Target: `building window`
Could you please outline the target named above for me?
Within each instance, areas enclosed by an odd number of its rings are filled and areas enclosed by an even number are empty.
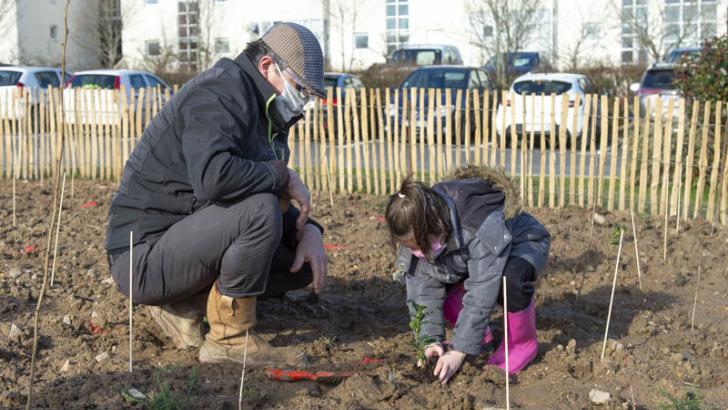
[[[50,28],[50,38],[54,40],[58,39],[57,38],[57,33],[58,29],[57,25],[51,25]]]
[[[199,7],[197,1],[183,0],[178,0],[178,33],[179,41],[178,46],[180,58],[180,68],[190,72],[196,72],[198,67],[198,47],[200,31],[199,20]]]
[[[640,32],[644,33],[649,32],[647,0],[622,0],[622,11],[621,15],[622,25],[621,35],[622,49],[621,58],[623,64],[647,63],[648,51],[641,40]]]
[[[386,28],[387,50],[388,54],[392,52],[403,44],[409,40],[409,0],[386,0]]]
[[[158,0],[145,0],[145,3],[148,5],[154,5],[158,4]]]
[[[662,14],[664,29],[665,46],[667,50],[679,47],[692,46],[698,46],[703,39],[714,35],[717,21],[716,0],[665,0],[665,6]]]
[[[226,54],[230,52],[230,46],[229,39],[227,38],[215,38],[214,50],[216,54]]]
[[[483,28],[483,36],[486,37],[492,37],[493,35],[493,26],[489,25],[484,25]]]
[[[368,47],[368,34],[364,33],[355,33],[354,36],[355,44],[355,48],[358,49],[367,49]]]
[[[160,44],[158,40],[149,40],[147,41],[146,42],[146,52],[147,56],[157,56],[161,55],[161,48]]]
[[[601,33],[601,28],[599,23],[586,23],[583,27],[583,34],[586,40],[596,41],[599,40]]]

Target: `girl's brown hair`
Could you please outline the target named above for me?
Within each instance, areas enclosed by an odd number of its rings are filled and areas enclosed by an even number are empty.
[[[403,182],[398,193],[391,196],[385,213],[385,217],[389,228],[392,243],[396,244],[396,239],[413,232],[416,245],[428,259],[432,259],[432,250],[429,242],[428,235],[437,235],[443,237],[444,242],[448,241],[452,230],[450,219],[450,210],[444,199],[431,188],[420,182],[413,181],[410,174]]]

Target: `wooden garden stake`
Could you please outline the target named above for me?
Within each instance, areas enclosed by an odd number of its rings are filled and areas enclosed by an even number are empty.
[[[694,330],[694,323],[695,315],[697,300],[700,282],[701,264],[699,264],[698,269],[697,278],[696,291],[695,289],[694,301],[692,310],[691,321],[691,330]]]
[[[131,373],[133,369],[133,231],[130,231],[129,254],[129,372]]]
[[[330,205],[333,210],[334,206],[332,191],[332,184],[328,160],[326,153],[323,154],[322,160],[326,174],[327,179],[329,196],[330,200]]]
[[[504,321],[504,341],[505,353],[506,387],[506,409],[510,409],[509,388],[509,358],[508,335],[508,327],[507,292],[506,293],[507,280],[505,274],[503,277],[503,302],[504,315],[503,313]]]
[[[667,250],[668,228],[668,222],[669,210],[665,209],[664,233],[663,248],[663,260],[666,260]],[[667,184],[667,176],[665,179],[665,188],[663,189],[667,190],[668,189]]]
[[[66,173],[64,171],[63,175],[61,187],[61,193],[59,202],[58,213],[58,218],[56,226],[56,232],[54,248],[53,253],[53,259],[51,272],[50,287],[53,287],[54,282],[54,278],[57,256],[58,242],[60,230],[61,216],[62,208],[65,186]]]
[[[242,410],[242,401],[244,385],[245,372],[246,368],[247,350],[249,332],[250,331],[246,330],[245,341],[244,351],[243,366],[241,377],[240,387],[239,394],[239,410]]]
[[[635,250],[637,266],[638,277],[639,289],[642,290],[641,272],[639,255],[638,246],[638,241],[636,233],[636,228],[634,220],[634,214],[632,209],[630,209],[632,223],[634,240],[635,246]]]
[[[609,324],[610,322],[614,296],[616,286],[617,276],[622,247],[624,230],[622,229],[620,233],[620,239],[617,260],[613,281],[608,312],[607,322],[605,332],[602,351],[600,361],[603,361],[606,349],[608,334]]]

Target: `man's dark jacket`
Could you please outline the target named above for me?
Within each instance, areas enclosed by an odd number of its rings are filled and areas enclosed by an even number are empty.
[[[149,124],[126,164],[118,190],[113,196],[110,207],[106,249],[111,253],[117,253],[129,248],[129,231],[133,231],[134,243],[155,241],[172,225],[211,203],[236,202],[253,194],[269,192],[279,195],[288,178],[286,167],[290,152],[287,143],[287,132],[276,132],[275,127],[269,128],[267,106],[271,107],[275,91],[246,56],[242,54],[234,60],[223,59],[182,87]],[[295,220],[299,212],[291,206],[284,218],[284,242],[295,239]]]

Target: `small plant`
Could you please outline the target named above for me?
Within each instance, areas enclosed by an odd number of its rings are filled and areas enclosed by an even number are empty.
[[[613,229],[611,233],[610,240],[610,244],[613,245],[618,245],[620,241],[620,236],[622,231],[626,229],[625,226],[624,226],[620,224],[616,224]]]
[[[128,402],[133,405],[141,405],[146,404],[146,408],[157,410],[180,410],[189,407],[189,399],[192,394],[198,388],[198,372],[197,368],[193,368],[189,377],[185,384],[184,396],[175,391],[169,383],[161,380],[160,373],[176,373],[170,369],[162,369],[154,373],[155,382],[157,389],[157,393],[147,399],[135,397],[125,391],[121,392],[122,397]]]
[[[675,397],[664,391],[660,392],[669,402],[660,404],[660,409],[665,410],[700,410],[703,408],[701,404],[702,398],[699,392],[691,389],[686,392],[684,397]]]
[[[418,304],[410,300],[409,303],[411,307],[411,318],[408,326],[413,333],[413,339],[412,344],[415,349],[417,361],[420,366],[426,362],[425,350],[426,346],[433,342],[432,338],[424,336],[424,337],[420,334],[422,326],[425,322],[426,311],[426,306]]]
[[[337,344],[337,337],[335,336],[322,336],[319,340],[324,346],[327,350],[332,350],[336,348]]]

